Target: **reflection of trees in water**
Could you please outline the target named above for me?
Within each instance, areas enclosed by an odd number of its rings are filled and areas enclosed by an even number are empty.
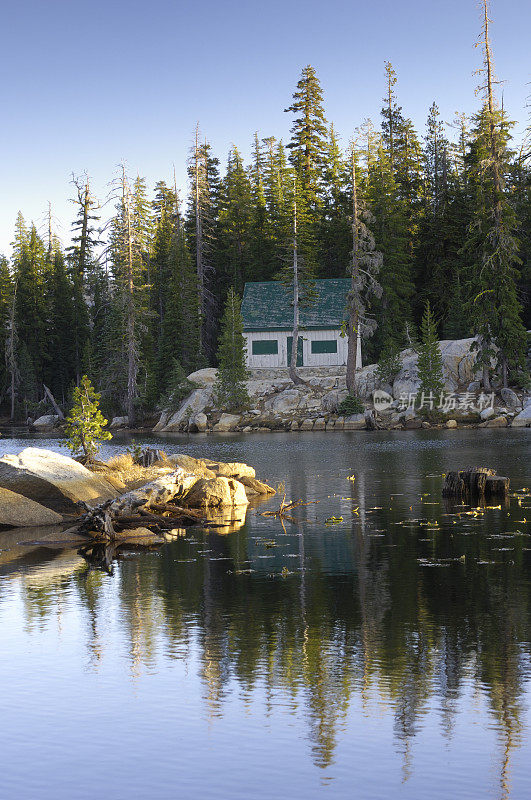
[[[291,709],[304,711],[315,764],[325,767],[332,762],[338,734],[353,699],[359,697],[367,713],[378,712],[381,702],[394,710],[396,743],[404,757],[405,777],[410,767],[411,748],[427,708],[438,698],[444,735],[450,737],[464,682],[473,682],[486,695],[501,736],[501,796],[509,797],[510,752],[521,740],[524,682],[528,669],[529,593],[525,567],[517,559],[511,567],[484,568],[471,561],[441,570],[420,568],[411,545],[415,534],[395,525],[390,548],[384,540],[370,538],[371,517],[365,513],[363,479],[357,479],[352,490],[352,504],[360,506],[360,516],[354,520],[344,553],[352,559],[353,569],[335,571],[324,562],[329,551],[325,533],[311,529],[298,543],[298,559],[293,559],[292,569],[308,566],[308,552],[315,554],[311,567],[283,579],[262,573],[235,574],[246,565],[248,546],[245,528],[227,537],[197,533],[200,543],[195,549],[184,540],[168,545],[164,554],[150,554],[118,563],[114,578],[83,570],[67,576],[58,559],[31,580],[21,579],[27,623],[58,619],[74,592],[86,612],[85,636],[94,667],[102,659],[117,601],[119,631],[127,637],[132,673],[151,666],[160,652],[169,658],[187,659],[192,649],[199,654],[208,714],[222,714],[224,701],[236,681],[245,697],[264,692],[268,711],[279,694],[289,697]],[[434,555],[456,555],[455,543],[449,536]],[[398,512],[384,509],[377,525],[390,528]],[[310,497],[301,478],[290,491],[300,497]],[[468,546],[481,551],[481,542],[469,540]],[[213,551],[196,558],[196,548]],[[336,566],[335,552],[329,564]]]

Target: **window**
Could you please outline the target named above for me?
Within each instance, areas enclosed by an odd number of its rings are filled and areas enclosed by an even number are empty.
[[[311,354],[324,354],[337,353],[337,340],[316,340],[311,342]]]
[[[253,340],[252,343],[252,355],[271,355],[278,354],[278,340]]]

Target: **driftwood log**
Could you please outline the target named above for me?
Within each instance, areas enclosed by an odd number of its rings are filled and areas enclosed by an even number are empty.
[[[448,472],[445,477],[442,493],[443,497],[456,497],[464,499],[473,499],[492,496],[506,496],[509,491],[509,478],[497,476],[495,470],[482,467],[475,467],[464,470]]]
[[[77,529],[80,534],[94,538],[112,541],[120,538],[119,534],[123,531],[137,527],[143,527],[156,532],[161,532],[186,525],[204,523],[205,519],[198,511],[181,507],[172,501],[184,496],[185,492],[197,481],[197,476],[179,468],[173,472],[160,477],[140,488],[129,492],[113,500],[108,500],[94,508],[85,507],[86,511],[83,515]]]

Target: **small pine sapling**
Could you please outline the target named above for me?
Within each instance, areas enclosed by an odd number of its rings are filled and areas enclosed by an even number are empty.
[[[79,386],[75,387],[73,393],[73,405],[66,422],[66,445],[74,454],[83,453],[88,463],[94,461],[102,442],[112,439],[112,434],[104,429],[108,422],[102,415],[99,406],[100,394],[96,392],[91,382],[87,376],[83,375]]]

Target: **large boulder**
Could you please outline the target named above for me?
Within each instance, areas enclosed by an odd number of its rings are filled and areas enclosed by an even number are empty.
[[[253,497],[259,495],[272,495],[276,494],[276,490],[270,486],[260,481],[253,477],[245,476],[241,476],[240,481],[245,488],[246,495],[249,497]]]
[[[64,520],[61,515],[52,510],[29,498],[5,488],[0,488],[0,525],[11,527],[45,526],[59,524]]]
[[[363,399],[368,399],[372,397],[372,394],[375,389],[380,387],[380,383],[377,377],[377,364],[371,364],[362,368],[356,372],[356,394]]]
[[[477,377],[479,371],[476,364],[477,352],[475,348],[476,339],[474,338],[455,340],[443,340],[439,342],[442,360],[444,384],[444,389],[448,392],[455,392],[459,386],[467,385]],[[396,400],[402,395],[417,394],[420,388],[420,380],[418,374],[418,354],[412,349],[407,349],[400,353],[401,368],[393,383],[393,395]]]
[[[113,418],[109,426],[112,429],[124,428],[128,426],[129,422],[129,418],[126,416],[118,416]]]
[[[322,411],[333,413],[337,411],[341,403],[348,395],[348,391],[345,389],[333,389],[324,395],[321,402]]]
[[[365,414],[360,413],[344,417],[344,430],[361,430],[366,428],[366,423]]]
[[[187,376],[187,380],[203,388],[212,386],[216,379],[218,370],[214,368],[206,368],[194,372]]]
[[[191,432],[206,432],[208,424],[208,419],[206,414],[202,412],[198,412],[190,417],[188,429]]]
[[[203,463],[217,476],[230,478],[234,478],[239,480],[244,477],[253,478],[256,476],[255,469],[246,464],[238,462],[217,462],[209,460],[205,460]]]
[[[206,508],[216,508],[222,506],[247,505],[248,501],[244,486],[239,482],[231,478],[221,477],[217,477],[212,479],[201,478],[192,487],[185,497],[185,502],[189,507]]]
[[[200,388],[193,391],[182,402],[176,412],[170,415],[168,411],[163,411],[159,422],[154,428],[155,431],[171,432],[179,431],[184,422],[186,422],[197,413],[202,412],[210,401],[212,396],[212,387]]]
[[[52,414],[47,414],[49,415],[44,415],[35,420],[33,424],[34,428],[40,431],[51,430],[55,427],[60,423],[60,416]]]
[[[105,478],[92,472],[78,462],[64,455],[40,448],[26,448],[17,455],[9,454],[0,458],[0,486],[39,502],[60,513],[72,513],[80,511],[76,503],[81,502],[93,505],[115,497],[118,493]]]
[[[304,394],[300,389],[286,389],[267,400],[264,404],[264,410],[275,416],[282,416],[286,414],[292,414],[298,409]]]
[[[508,421],[505,416],[499,416],[492,418],[488,419],[480,424],[479,427],[494,428],[507,427]]]
[[[239,423],[241,418],[240,415],[238,415],[227,413],[223,413],[220,418],[219,422],[213,426],[213,432],[227,432],[235,429]]]
[[[475,346],[477,341],[474,337],[465,339],[451,340],[443,340],[439,342],[443,365],[443,373],[447,390],[452,391],[456,389],[459,385],[468,384],[476,379],[480,371],[477,366],[476,362],[477,358],[477,350]]]
[[[528,398],[522,410],[518,415],[513,418],[512,423],[512,427],[527,427],[531,426],[531,398]]]
[[[516,409],[521,408],[521,404],[522,405],[518,396],[512,389],[508,388],[502,388],[500,393],[502,398],[504,402],[508,408]]]
[[[192,473],[199,478],[204,478],[211,479],[216,477],[216,473],[208,467],[207,468],[206,462],[200,459],[196,459],[188,455],[182,454],[178,454],[176,455],[170,455],[168,460],[185,471]]]

